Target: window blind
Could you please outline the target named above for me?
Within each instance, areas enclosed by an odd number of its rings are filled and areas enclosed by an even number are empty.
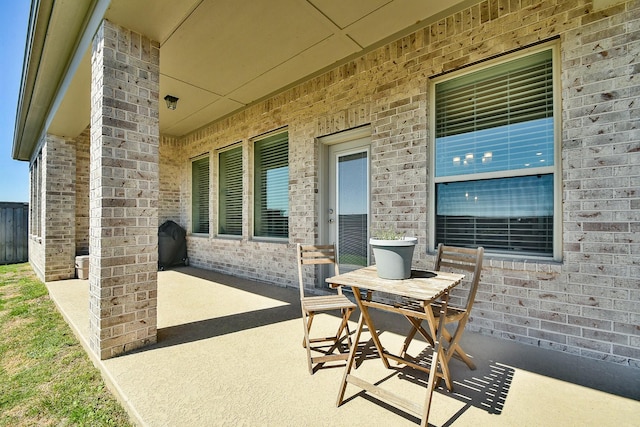
[[[436,218],[436,237],[438,242],[456,246],[482,246],[486,249],[496,252],[517,252],[523,254],[546,256],[552,254],[553,248],[553,175],[549,175],[508,178],[438,184],[436,188],[437,207]]]
[[[209,233],[209,179],[210,173],[209,168],[209,156],[198,159],[192,162],[192,224],[194,233]]]
[[[288,133],[286,132],[256,141],[254,153],[255,159],[255,173],[254,180],[255,200],[254,235],[261,237],[273,237],[284,238],[288,236],[289,196],[288,192],[289,182],[288,157]]]
[[[218,217],[219,225],[218,233],[228,235],[242,235],[242,210],[243,182],[242,159],[242,147],[238,147],[219,153],[219,213]]]
[[[476,131],[544,118],[553,117],[553,77],[551,49],[530,56],[492,67],[488,69],[441,83],[436,86],[436,137],[441,137]]]

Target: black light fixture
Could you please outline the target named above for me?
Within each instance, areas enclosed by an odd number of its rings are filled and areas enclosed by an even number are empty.
[[[165,102],[166,100],[167,108],[171,110],[175,110],[177,106],[177,102],[179,98],[176,97],[171,95],[166,95],[164,98]]]

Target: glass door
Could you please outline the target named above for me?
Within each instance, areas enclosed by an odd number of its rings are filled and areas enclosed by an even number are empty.
[[[342,274],[368,265],[369,209],[369,138],[363,138],[353,141],[329,146],[328,164],[329,168],[328,179],[328,188],[329,192],[327,213],[328,231],[327,242],[335,242],[337,247],[339,267]]]

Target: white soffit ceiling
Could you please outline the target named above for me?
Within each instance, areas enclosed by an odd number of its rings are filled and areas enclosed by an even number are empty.
[[[343,61],[363,53],[394,36],[401,36],[406,29],[415,29],[416,24],[477,2],[468,0],[167,0],[112,0],[105,17],[117,24],[158,40],[161,46],[160,59],[160,133],[181,136]],[[65,98],[51,127],[57,135],[75,136],[89,124],[89,76],[78,75],[71,84]],[[167,110],[163,98],[167,93],[179,97],[177,110]],[[87,59],[77,74],[90,73]]]

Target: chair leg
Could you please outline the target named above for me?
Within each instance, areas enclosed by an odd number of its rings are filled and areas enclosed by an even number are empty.
[[[335,335],[332,339],[334,343],[326,352],[326,354],[333,354],[337,349],[338,353],[345,354],[346,359],[346,353],[343,353],[338,347],[346,338],[347,340],[348,349],[350,350],[352,345],[348,324],[348,320],[350,316],[354,309],[344,309],[340,311],[343,313],[343,314],[341,323]]]
[[[349,319],[354,310],[355,309],[342,309],[341,311],[342,315],[342,319],[341,324],[336,335],[336,342],[342,342],[346,337],[347,341],[347,346],[350,351],[352,344],[348,322]]]
[[[413,325],[404,342],[400,354],[401,357],[405,357],[407,354],[408,348],[410,344],[418,331],[433,348],[434,342],[432,338],[426,330],[421,326],[422,320],[417,319],[409,316],[405,316],[409,321]]]
[[[305,321],[305,329],[307,334],[307,338],[313,322],[314,314],[315,313],[309,313],[305,315],[304,311],[303,313],[303,319],[306,319],[306,316],[308,316],[308,324],[306,320]],[[302,342],[303,347],[308,347],[308,343],[307,345],[304,337],[303,339],[303,344]]]
[[[413,326],[404,341],[400,354],[401,357],[405,357],[407,353],[408,348],[414,337],[417,332],[417,327]]]
[[[476,366],[469,355],[463,350],[459,343],[464,327],[459,325],[452,337],[451,333],[445,328],[443,330],[443,337],[446,342],[446,356],[448,361],[455,355],[467,365],[471,370],[475,370]],[[433,340],[428,333],[421,325],[421,321],[407,317],[413,325],[411,330],[407,335],[400,353],[400,357],[406,357],[407,355],[408,348],[413,339],[418,332],[428,341],[430,345],[434,345]]]
[[[353,344],[352,341],[351,337],[351,333],[348,325],[348,321],[353,313],[355,309],[351,308],[352,309],[346,309],[345,308],[343,318],[344,316],[344,321],[347,339],[347,342],[349,350],[350,350]]]
[[[311,325],[312,316],[303,310],[302,315],[304,330],[304,340],[303,345],[306,349],[307,355],[308,369],[310,374],[313,374],[312,360],[311,351],[311,345],[309,335],[309,329]]]
[[[342,319],[335,336],[323,338],[310,338],[311,328],[315,313],[312,312],[308,313],[303,310],[302,315],[305,335],[303,339],[303,347],[305,347],[307,352],[308,366],[310,374],[314,374],[314,363],[320,365],[328,361],[341,360],[346,360],[349,353],[343,353],[339,347],[346,338],[349,350],[351,350],[352,343],[348,323],[350,317],[354,310],[354,308],[341,310],[342,314]],[[311,344],[316,342],[320,343],[325,342],[334,342],[326,351],[315,347],[313,349],[323,352],[324,356],[312,357],[311,350]],[[334,354],[337,350],[338,354]]]
[[[450,360],[452,356],[457,355],[471,370],[475,370],[476,366],[473,362],[469,355],[465,352],[459,344],[459,341],[462,335],[464,329],[464,325],[458,325],[458,326],[453,336],[445,329],[443,333],[444,338],[448,341],[448,347],[446,353],[447,360]]]

